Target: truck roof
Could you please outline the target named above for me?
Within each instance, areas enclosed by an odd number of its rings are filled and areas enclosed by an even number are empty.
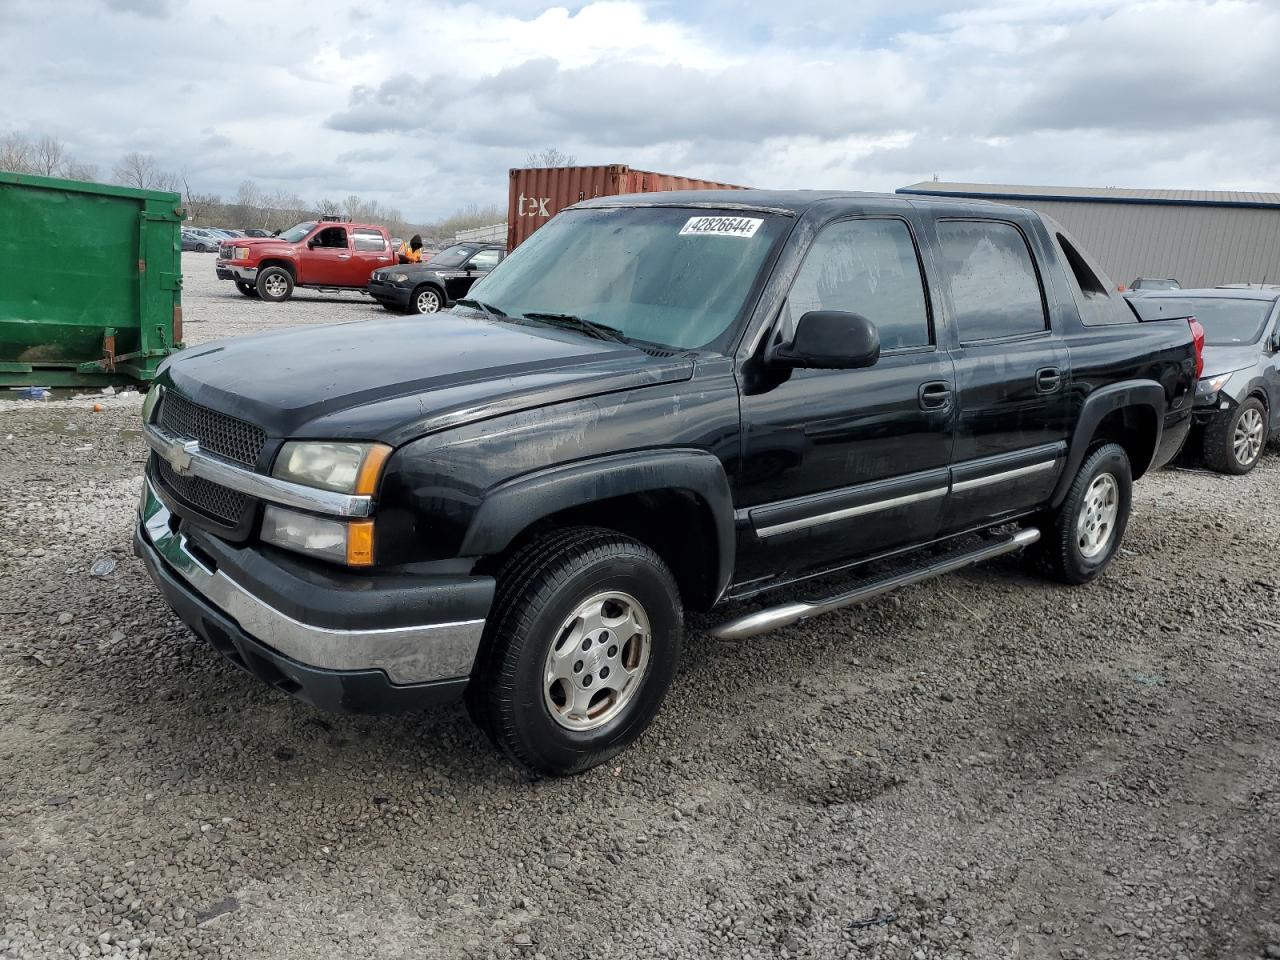
[[[1010,204],[963,198],[906,196],[890,193],[830,190],[766,190],[749,189],[732,191],[714,190],[666,191],[591,198],[574,204],[571,208],[631,206],[638,207],[671,206],[707,206],[722,209],[744,209],[798,216],[814,205],[825,201],[845,199],[865,202],[869,201],[899,208],[908,205],[952,207],[958,205],[1002,212],[1007,216],[1009,210],[1027,210]]]

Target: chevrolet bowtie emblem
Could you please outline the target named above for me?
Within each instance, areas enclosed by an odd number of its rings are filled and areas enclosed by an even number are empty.
[[[163,456],[174,472],[180,475],[185,475],[191,467],[193,456],[199,449],[198,441],[190,440],[183,442],[176,442],[167,447]]]

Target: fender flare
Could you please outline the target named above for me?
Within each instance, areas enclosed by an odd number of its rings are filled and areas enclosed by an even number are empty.
[[[1051,497],[1051,505],[1055,508],[1061,505],[1088,451],[1089,445],[1097,428],[1106,416],[1118,410],[1130,407],[1147,407],[1154,413],[1157,434],[1152,445],[1153,457],[1159,449],[1167,403],[1166,391],[1160,383],[1148,380],[1128,380],[1105,386],[1089,394],[1084,400],[1068,447],[1066,463]],[[1134,465],[1135,473],[1145,473],[1149,464]]]
[[[704,502],[710,511],[715,531],[716,564],[714,586],[716,599],[727,589],[733,572],[736,542],[732,497],[727,475],[719,459],[703,449],[668,449],[625,453],[569,463],[531,473],[496,486],[483,499],[471,521],[458,554],[462,556],[491,556],[504,550],[530,524],[565,509],[625,495],[678,490],[690,492]]]

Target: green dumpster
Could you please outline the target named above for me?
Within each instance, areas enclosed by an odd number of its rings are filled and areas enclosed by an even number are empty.
[[[180,197],[174,193],[0,172],[0,385],[101,385],[151,380],[161,359],[181,346],[181,288]]]

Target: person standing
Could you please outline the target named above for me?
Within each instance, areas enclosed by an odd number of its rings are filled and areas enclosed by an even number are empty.
[[[420,235],[414,234],[407,243],[402,243],[399,253],[399,259],[401,263],[420,263],[422,259],[422,251],[423,243]]]

